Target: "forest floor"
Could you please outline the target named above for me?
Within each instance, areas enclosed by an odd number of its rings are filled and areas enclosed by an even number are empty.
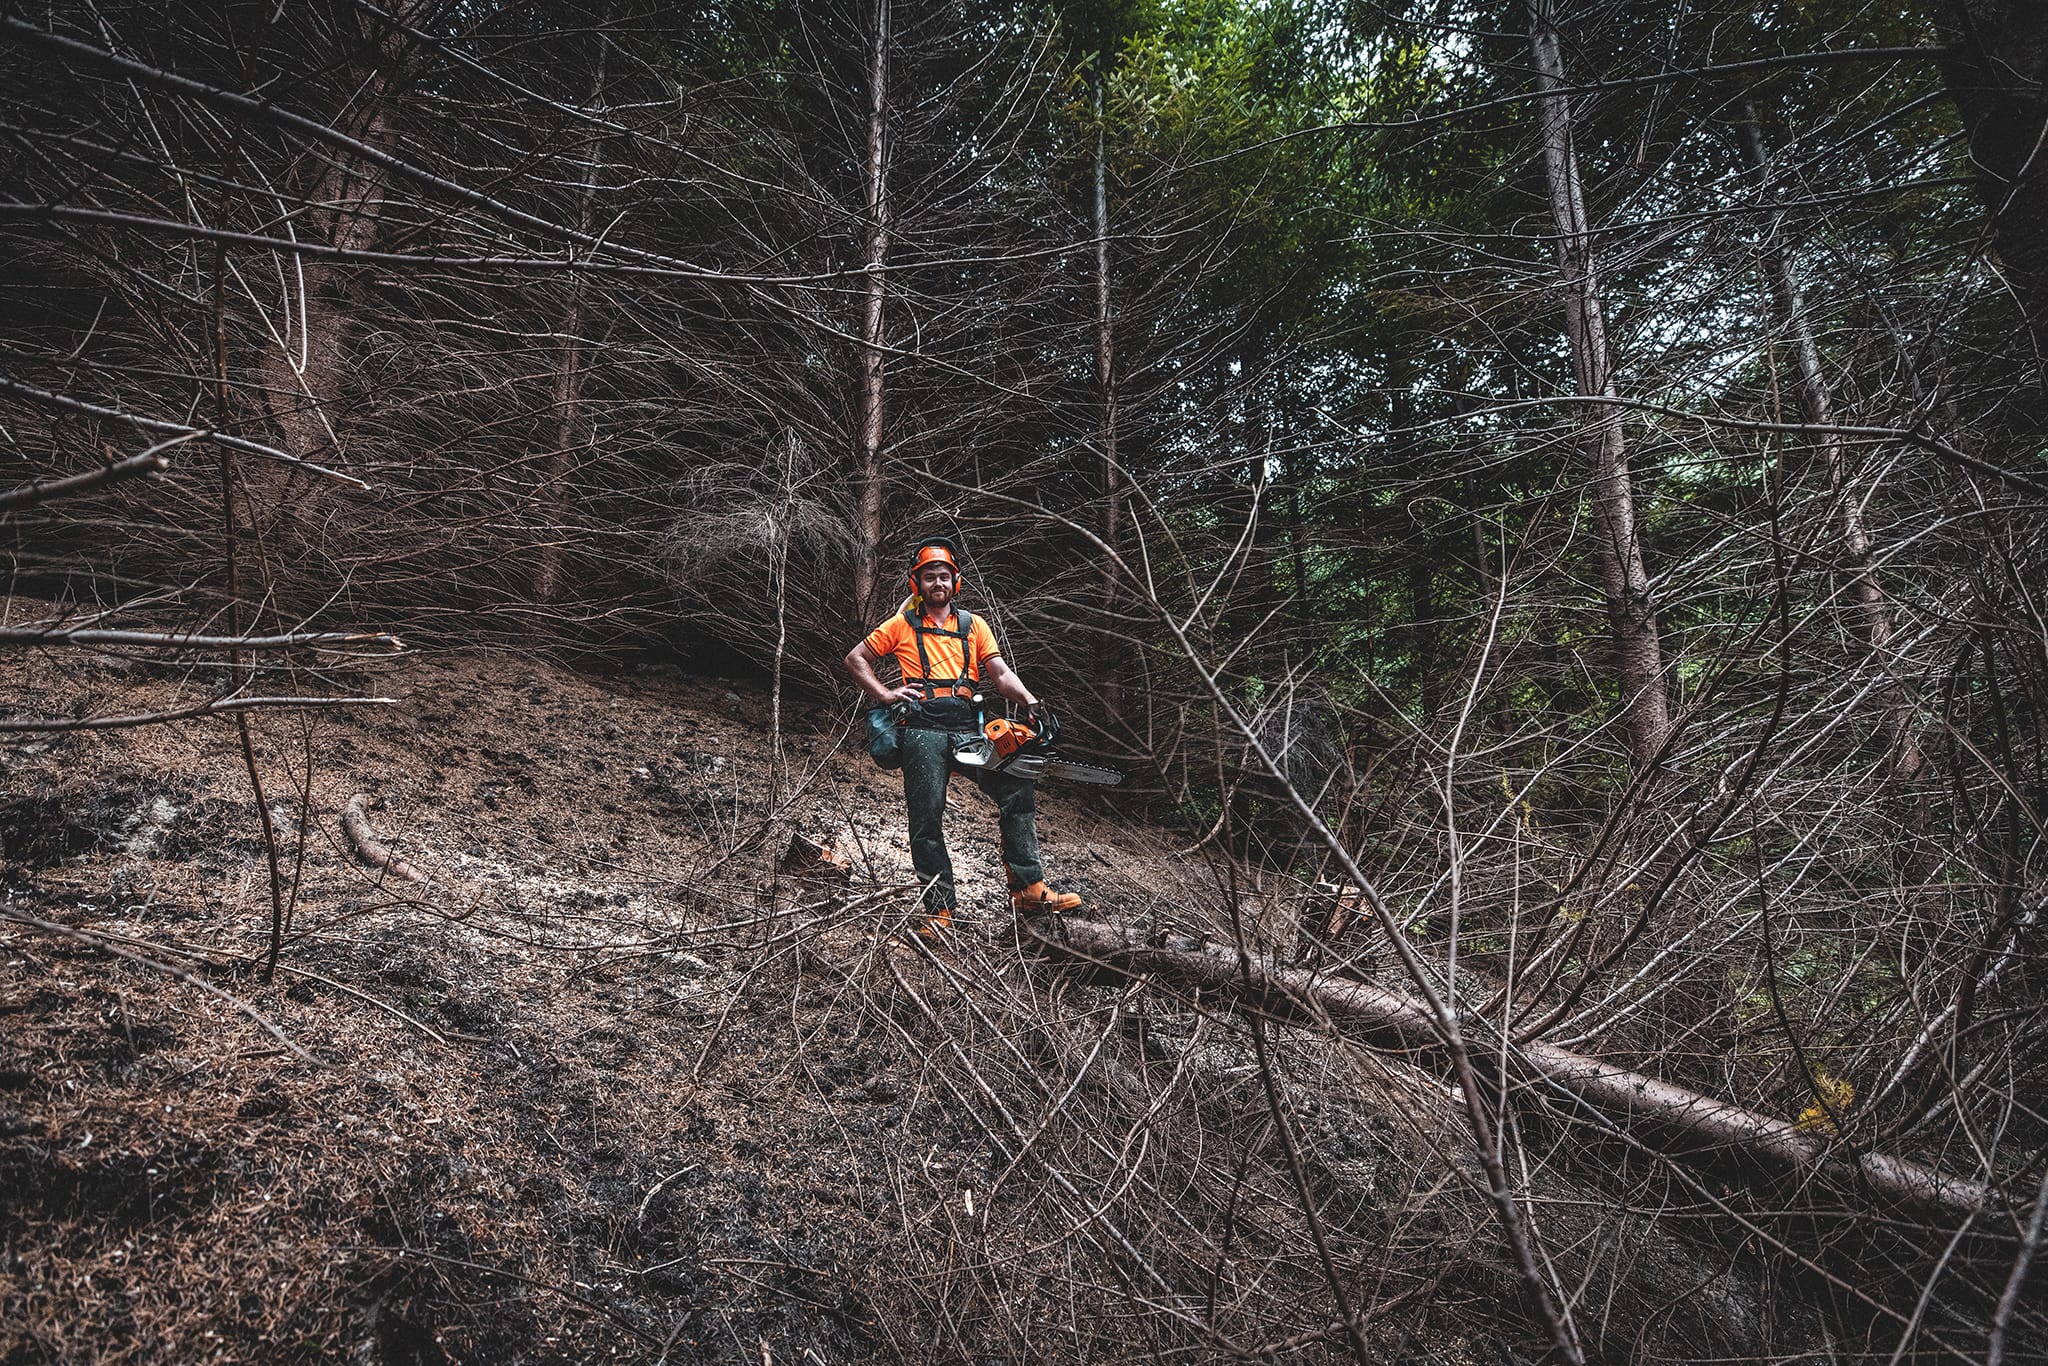
[[[17,920],[0,926],[0,1361],[457,1361],[970,1359],[977,1343],[934,1341],[895,1314],[882,1252],[939,1211],[903,1207],[905,1186],[971,1207],[988,1155],[968,1124],[854,1000],[871,980],[915,981],[932,956],[902,938],[914,905],[898,778],[875,770],[836,714],[790,717],[782,800],[773,804],[767,696],[653,666],[599,675],[497,654],[411,656],[346,680],[397,705],[257,717],[254,729],[294,905],[275,982],[258,978],[272,910],[260,825],[231,718],[35,738],[0,749],[0,896]],[[1083,789],[1047,787],[1039,821],[1055,879],[1116,920],[1202,869]],[[188,702],[217,680],[118,656],[40,650],[6,658],[0,690],[22,714],[120,715]],[[1014,939],[988,802],[962,780],[949,822],[964,904],[954,943],[998,950]],[[430,880],[402,881],[367,867],[344,839],[338,817],[360,791],[378,836]],[[844,886],[790,875],[778,855],[796,832],[846,851],[854,870]],[[296,862],[302,791],[311,819]]]
[[[1197,1002],[1146,1003],[1140,985],[1094,983],[1024,953],[1005,898],[991,804],[960,780],[948,824],[964,903],[952,935],[920,940],[898,777],[874,770],[840,712],[793,709],[778,762],[765,692],[652,665],[595,673],[502,654],[414,654],[299,685],[393,698],[393,705],[256,716],[253,726],[291,905],[275,980],[260,976],[273,909],[258,811],[231,718],[14,739],[0,759],[0,1366],[37,1362],[727,1362],[1347,1359],[1298,1216],[1302,1180],[1376,1303],[1374,1359],[1459,1364],[1539,1355],[1448,1087],[1366,1050],[1274,1046],[1270,1088],[1247,1036]],[[1551,1180],[1560,1275],[1599,1288],[1604,1360],[1689,1359],[1699,1343],[1731,1358],[1756,1347],[1753,1269],[1697,1250],[1568,1172]],[[1053,881],[1088,896],[1091,916],[1158,939],[1228,936],[1214,855],[1117,807],[1117,793],[1047,784],[1039,819]],[[18,715],[110,716],[188,705],[225,681],[162,663],[54,649],[0,658],[0,692]],[[1296,884],[1243,898],[1247,936],[1279,947],[1306,891]],[[370,868],[343,833],[342,814],[360,793],[376,835],[419,879]],[[1158,1264],[1207,1293],[1200,1318],[1130,1279]],[[784,854],[799,835],[842,854],[843,876]],[[1274,1086],[1299,1127],[1294,1157],[1274,1137]]]

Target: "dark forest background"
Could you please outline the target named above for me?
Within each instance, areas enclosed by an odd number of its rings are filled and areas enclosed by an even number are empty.
[[[396,631],[416,648],[487,646],[594,663],[659,655],[761,676],[792,706],[851,702],[836,660],[899,596],[917,536],[956,535],[968,547],[968,606],[985,614],[1076,745],[1127,767],[1145,808],[1253,875],[1369,887],[1427,975],[1493,1012],[1504,1035],[1615,1057],[1712,1095],[1949,1168],[2000,1192],[1969,1238],[1916,1234],[1818,1274],[1861,1348],[2017,1359],[2047,1333],[2028,1270],[2047,1199],[2043,895],[2048,895],[2048,15],[2021,0],[1678,5],[1365,3],[1353,0],[949,4],[381,1],[12,5],[0,16],[0,473],[13,593],[63,605],[36,633]],[[220,697],[319,689],[318,663],[282,672],[273,655],[234,653]],[[1343,916],[1316,917],[1298,952],[1352,962]]]

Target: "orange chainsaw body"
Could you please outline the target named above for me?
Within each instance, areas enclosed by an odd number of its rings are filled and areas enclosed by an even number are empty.
[[[1035,731],[1024,723],[1007,719],[999,718],[987,722],[983,729],[983,733],[994,749],[999,763],[1008,760],[1020,750],[1037,738]]]

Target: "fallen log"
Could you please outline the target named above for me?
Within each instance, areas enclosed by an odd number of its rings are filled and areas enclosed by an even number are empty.
[[[1804,1127],[1555,1046],[1535,1042],[1508,1049],[1509,1075],[1524,1092],[1562,1091],[1657,1150],[1688,1161],[1710,1163],[1754,1185],[1810,1177],[1842,1178],[1901,1212],[1952,1217],[1997,1207],[1998,1197],[1990,1187],[1907,1159],[1856,1150],[1819,1128]],[[1081,920],[1041,917],[1022,923],[1025,939],[1053,955],[1131,978],[1149,977],[1160,986],[1217,993],[1285,1021],[1326,1019],[1358,1042],[1432,1064],[1447,1061],[1441,1037],[1424,1002],[1380,986],[1324,977],[1253,957],[1247,971],[1235,953],[1216,949],[1177,950],[1135,942],[1109,926]],[[1481,1063],[1492,1050],[1473,1048],[1473,1060]]]
[[[369,798],[367,793],[356,793],[347,803],[341,819],[341,824],[351,846],[365,862],[395,878],[424,884],[430,881],[426,874],[382,843],[369,826],[366,809]]]

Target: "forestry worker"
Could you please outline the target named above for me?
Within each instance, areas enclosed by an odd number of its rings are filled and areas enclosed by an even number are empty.
[[[909,574],[910,597],[845,656],[846,668],[864,692],[901,727],[897,738],[904,782],[912,863],[921,882],[928,921],[920,932],[931,936],[949,926],[957,903],[953,873],[943,827],[949,777],[955,770],[968,773],[997,807],[1003,859],[1013,906],[1019,914],[1070,911],[1082,905],[1080,896],[1050,891],[1045,884],[1035,824],[1035,784],[1015,776],[958,764],[954,754],[980,735],[975,695],[986,688],[1026,709],[1027,725],[1039,717],[1043,705],[1007,663],[986,621],[954,605],[965,580],[952,541],[934,537],[919,544]],[[902,681],[893,687],[881,681],[876,669],[893,656]]]

